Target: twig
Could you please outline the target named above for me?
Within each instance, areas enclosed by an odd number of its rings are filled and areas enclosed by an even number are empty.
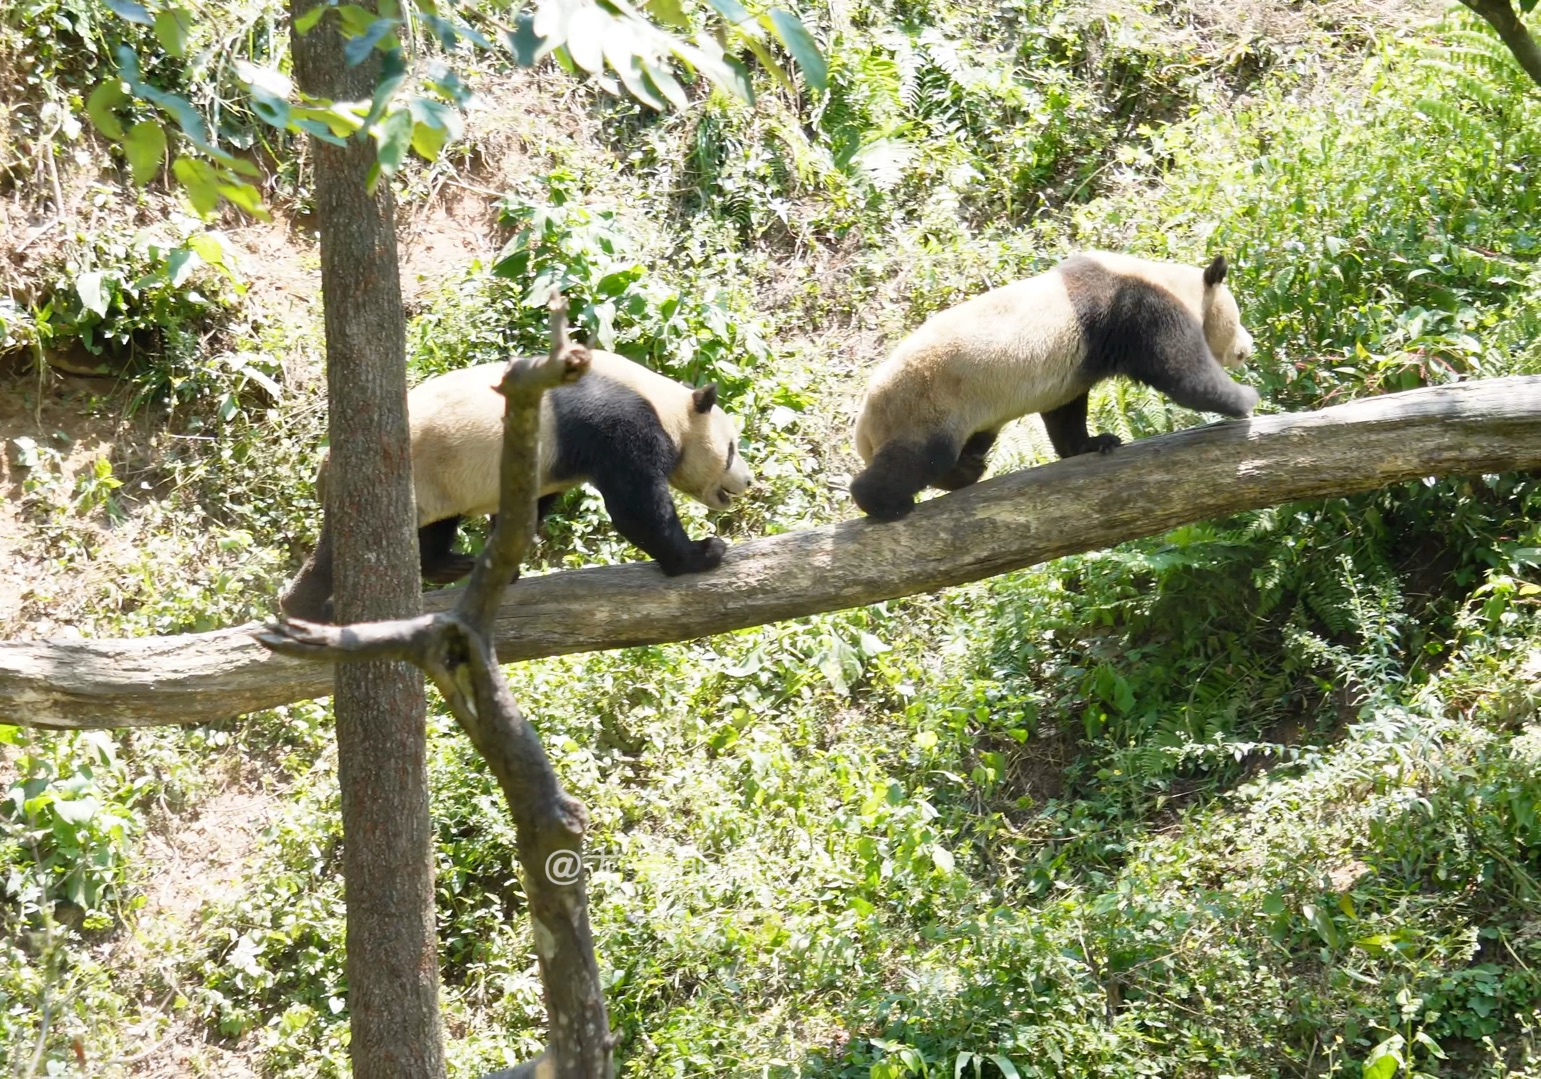
[[[516,579],[535,532],[539,477],[533,463],[537,461],[542,397],[548,388],[575,381],[588,371],[592,359],[588,349],[569,340],[566,301],[554,287],[548,304],[551,340],[550,350],[544,359],[516,358],[509,361],[498,388],[506,400],[501,463],[501,488],[497,522],[474,568],[457,610],[482,633],[488,633],[506,585]]]

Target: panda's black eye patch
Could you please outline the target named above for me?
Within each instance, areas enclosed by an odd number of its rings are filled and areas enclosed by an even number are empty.
[[[731,468],[734,462],[737,444],[730,442],[728,448],[726,460],[726,467]]]

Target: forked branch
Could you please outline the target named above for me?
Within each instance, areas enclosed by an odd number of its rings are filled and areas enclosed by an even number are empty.
[[[506,400],[502,449],[498,522],[454,608],[413,619],[345,627],[290,620],[264,626],[255,636],[261,644],[281,654],[316,659],[399,658],[409,660],[430,676],[498,782],[513,816],[550,1024],[549,1045],[538,1062],[516,1068],[513,1074],[549,1075],[555,1079],[607,1079],[612,1073],[612,1040],[588,919],[581,844],[588,822],[584,807],[562,789],[536,732],[515,702],[490,641],[503,590],[515,579],[534,534],[539,483],[536,467],[542,396],[548,388],[580,378],[589,369],[589,352],[568,339],[565,300],[553,293],[551,304],[551,349],[546,357],[510,360],[499,386]]]

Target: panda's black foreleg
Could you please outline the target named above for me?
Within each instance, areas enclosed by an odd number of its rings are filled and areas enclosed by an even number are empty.
[[[1129,376],[1154,388],[1181,406],[1198,411],[1217,413],[1236,418],[1249,416],[1260,400],[1255,389],[1234,381],[1200,339],[1185,341],[1159,341],[1149,364],[1131,365],[1127,371]]]
[[[1040,414],[1050,440],[1056,452],[1061,459],[1093,452],[1105,453],[1121,444],[1121,440],[1113,434],[1090,435],[1087,427],[1088,405],[1088,394],[1084,393],[1064,405]]]
[[[421,575],[424,580],[436,584],[449,584],[469,574],[475,563],[474,557],[453,551],[458,534],[461,518],[457,516],[446,518],[421,526],[418,531]]]
[[[673,576],[706,571],[720,564],[727,548],[727,544],[716,536],[692,541],[680,521],[666,480],[639,471],[617,470],[592,478],[593,484],[600,492],[613,525],[622,536],[654,559],[666,575]]]
[[[953,491],[972,485],[981,478],[988,465],[988,455],[998,435],[997,430],[975,432],[964,442],[956,464],[943,476],[935,481],[933,485],[944,490]]]
[[[927,487],[940,484],[960,463],[961,441],[954,436],[938,433],[921,443],[895,441],[887,443],[875,453],[869,466],[854,478],[850,487],[852,497],[862,511],[876,520],[889,521],[901,519],[913,510],[915,495]]]

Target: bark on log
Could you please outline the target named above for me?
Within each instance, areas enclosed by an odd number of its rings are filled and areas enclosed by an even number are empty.
[[[523,579],[509,590],[498,617],[496,648],[502,662],[691,638],[939,589],[1239,511],[1305,499],[1350,494],[1425,476],[1541,469],[1541,375],[1466,382],[1366,399],[1318,411],[1215,424],[1127,444],[1106,456],[1081,457],[1009,474],[921,504],[907,520],[887,525],[858,520],[736,544],[719,570],[667,579],[651,564],[591,568]],[[205,722],[330,693],[331,666],[273,655],[250,638],[256,624],[211,633],[131,640],[36,641],[0,644],[0,722],[33,726],[89,728]],[[446,609],[458,598],[458,588],[429,594],[425,609]]]

